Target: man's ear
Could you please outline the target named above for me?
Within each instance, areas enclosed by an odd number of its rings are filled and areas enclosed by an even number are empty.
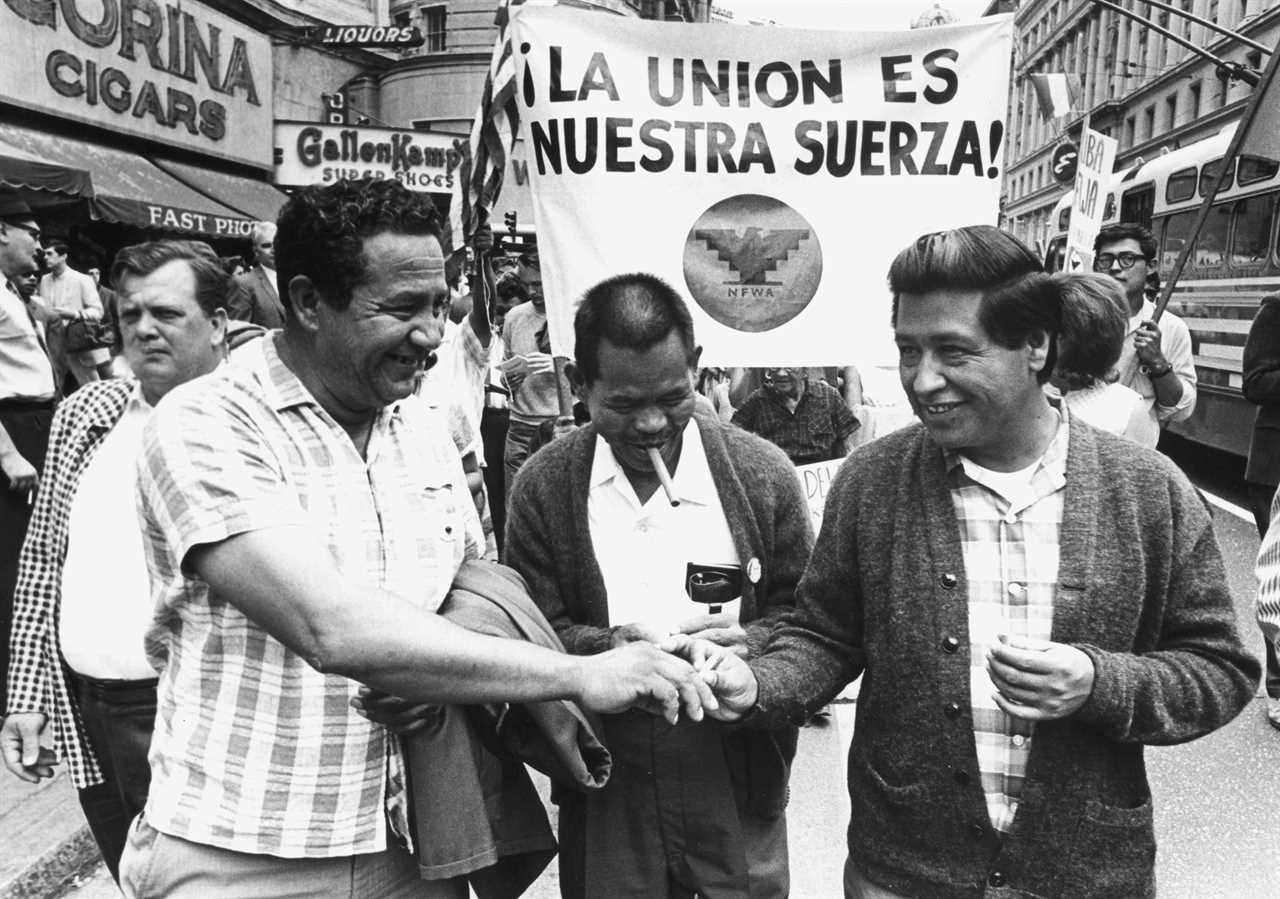
[[[575,398],[585,403],[587,386],[584,379],[580,368],[574,360],[568,360],[565,364],[564,371],[570,385],[572,391]]]
[[[1026,341],[1029,353],[1028,362],[1030,370],[1034,372],[1042,371],[1046,365],[1051,346],[1051,338],[1047,331],[1037,330],[1030,333]]]
[[[323,300],[317,288],[307,275],[295,275],[288,284],[289,297],[294,315],[303,329],[312,332],[318,330],[319,324],[317,317],[319,305]]]
[[[219,307],[210,317],[213,332],[211,336],[211,343],[212,347],[225,346],[227,334],[226,331],[228,319],[225,308]]]
[[[695,346],[690,356],[690,366],[696,382],[697,374],[699,368],[700,360],[703,349],[701,346]]]

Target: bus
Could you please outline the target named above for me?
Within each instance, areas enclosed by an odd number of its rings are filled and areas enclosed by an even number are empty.
[[[1170,425],[1170,430],[1195,443],[1246,456],[1255,409],[1241,394],[1243,349],[1249,328],[1263,296],[1280,291],[1280,161],[1245,155],[1236,160],[1173,291],[1168,308],[1189,326],[1197,375],[1197,404],[1192,418]],[[1236,125],[1232,124],[1213,136],[1165,154],[1115,175],[1103,222],[1136,221],[1150,228],[1157,244],[1157,265],[1162,278],[1169,277],[1190,232],[1201,202],[1213,186]],[[1049,243],[1046,266],[1061,268],[1062,249],[1055,250],[1056,241],[1065,246],[1065,225],[1070,216],[1069,200],[1065,198],[1053,223],[1056,233]]]

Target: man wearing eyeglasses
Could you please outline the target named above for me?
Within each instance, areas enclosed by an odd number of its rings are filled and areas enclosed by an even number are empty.
[[[18,559],[30,516],[31,502],[45,457],[55,396],[54,378],[40,326],[36,322],[17,283],[36,267],[41,234],[29,207],[16,194],[0,191],[0,708],[4,708],[6,690],[2,679],[8,667],[8,640]]]
[[[1117,367],[1120,383],[1138,392],[1147,403],[1149,414],[1158,427],[1190,418],[1196,402],[1196,378],[1189,330],[1182,320],[1166,311],[1157,324],[1154,320],[1155,306],[1144,297],[1149,278],[1155,271],[1156,244],[1149,230],[1135,223],[1119,223],[1102,228],[1094,244],[1094,270],[1115,277],[1123,287],[1129,307],[1130,320],[1126,338]]]

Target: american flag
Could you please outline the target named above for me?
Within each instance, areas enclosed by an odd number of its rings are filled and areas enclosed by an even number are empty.
[[[516,97],[516,70],[509,26],[514,8],[523,5],[526,0],[501,0],[494,19],[498,32],[478,109],[473,121],[467,153],[460,162],[454,182],[450,211],[450,224],[453,248],[463,247],[479,225],[479,209],[491,209],[502,187],[509,152],[517,136],[520,115]]]

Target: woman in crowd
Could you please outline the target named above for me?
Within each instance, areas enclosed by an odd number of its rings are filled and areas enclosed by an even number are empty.
[[[1097,427],[1154,448],[1160,432],[1147,415],[1139,393],[1118,383],[1115,368],[1127,330],[1127,315],[1123,296],[1117,283],[1109,277],[1092,274],[1065,276],[1054,276],[1059,282],[1061,301],[1062,329],[1059,337],[1057,363],[1050,382],[1064,396],[1070,413]]]

